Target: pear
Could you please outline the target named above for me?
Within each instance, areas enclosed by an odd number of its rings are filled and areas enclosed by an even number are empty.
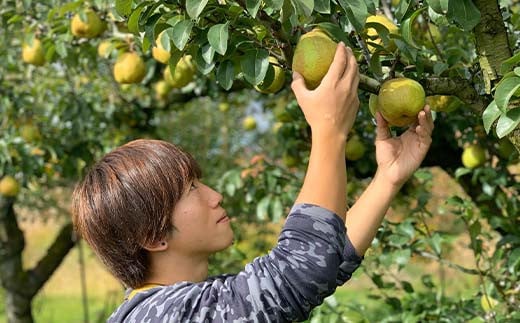
[[[256,120],[253,116],[247,116],[243,121],[242,123],[243,127],[246,131],[251,131],[255,129],[256,129],[257,125]]]
[[[171,89],[170,85],[164,80],[161,80],[156,83],[155,82],[154,88],[157,100],[165,100],[167,97]]]
[[[158,36],[156,40],[156,44],[157,46],[152,47],[152,55],[154,59],[161,63],[166,64],[167,64],[170,57],[171,56],[169,51],[165,50],[161,42],[161,38],[165,31],[162,31]]]
[[[114,78],[118,83],[125,84],[137,83],[141,82],[146,74],[146,67],[144,62],[138,54],[134,52],[128,52],[120,55],[117,59],[113,69]]]
[[[440,112],[445,112],[447,113],[452,112],[459,108],[463,104],[458,98],[454,96],[440,95],[430,96],[426,97],[426,104],[428,104],[433,111]]]
[[[97,48],[97,52],[100,57],[107,58],[110,54],[112,46],[111,40],[110,42],[109,40],[105,40],[100,42]]]
[[[346,159],[353,161],[359,160],[365,154],[366,148],[362,141],[360,139],[358,135],[353,135],[347,142],[345,148],[345,155]]]
[[[18,195],[20,188],[20,186],[18,182],[14,177],[8,175],[3,177],[0,181],[0,195],[7,197],[14,197]]]
[[[399,28],[389,19],[386,16],[378,14],[379,15],[373,15],[366,18],[366,23],[378,23],[384,26],[388,30],[390,34],[399,34]],[[381,38],[378,38],[378,30],[372,27],[368,27],[366,32],[371,42],[375,43],[381,46],[383,42]],[[392,52],[396,50],[396,46],[394,41],[391,38],[387,47],[388,51]],[[368,44],[368,48],[370,52],[374,52],[377,48]]]
[[[477,144],[472,144],[463,150],[462,158],[462,162],[465,167],[471,169],[481,166],[485,163],[486,159],[486,151],[482,147]]]
[[[22,52],[22,58],[25,63],[31,64],[36,66],[40,66],[44,65],[45,61],[45,55],[43,47],[40,40],[33,37],[32,44],[26,43],[23,45]]]
[[[73,18],[71,22],[71,31],[74,36],[84,38],[94,38],[101,34],[106,28],[105,24],[94,11],[89,9],[85,11],[85,21],[82,20],[80,14],[76,14]]]
[[[377,101],[377,108],[380,112],[385,120],[392,126],[404,127],[415,122],[417,115],[423,108],[425,104],[425,93],[421,84],[414,80],[406,78],[394,78],[383,83],[380,89]]]
[[[378,96],[374,94],[370,94],[369,99],[369,109],[371,114],[375,119],[376,115],[378,102]]]
[[[189,54],[180,59],[176,66],[174,76],[171,75],[169,66],[168,65],[164,71],[164,78],[172,88],[181,88],[193,81],[195,73],[195,68],[192,63],[192,58]]]
[[[275,93],[281,90],[285,84],[285,74],[282,68],[275,64],[279,63],[277,59],[271,56],[269,59],[270,64],[265,79],[259,84],[254,88],[258,91],[266,94],[271,93]]]
[[[230,104],[226,102],[221,102],[218,107],[219,109],[219,111],[223,112],[227,112],[229,110],[230,106]]]
[[[292,69],[302,75],[305,80],[306,85],[309,89],[313,89],[317,88],[326,74],[334,58],[337,46],[337,43],[332,40],[325,32],[320,29],[316,28],[311,31],[303,35],[299,40],[295,49],[293,58]]]

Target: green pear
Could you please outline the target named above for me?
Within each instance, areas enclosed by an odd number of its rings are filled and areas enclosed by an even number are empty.
[[[421,84],[414,80],[406,78],[396,78],[384,82],[381,86],[377,101],[377,108],[380,112],[385,120],[392,126],[402,127],[407,126],[415,122],[418,114],[423,108],[425,104],[425,92]]]

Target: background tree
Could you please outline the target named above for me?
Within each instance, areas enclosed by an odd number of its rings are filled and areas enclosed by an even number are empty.
[[[420,81],[437,113],[433,144],[422,168],[403,190],[401,200],[411,206],[400,221],[385,221],[362,268],[379,290],[373,295],[388,306],[371,313],[329,301],[312,315],[315,321],[327,319],[347,320],[360,313],[359,320],[417,321],[432,320],[518,320],[518,271],[520,266],[518,184],[514,164],[518,162],[520,109],[520,73],[518,47],[519,1],[450,0],[402,1],[370,0],[257,0],[116,1],[112,4],[102,1],[2,1],[0,12],[3,35],[0,66],[1,122],[0,191],[0,280],[6,296],[8,322],[32,322],[31,301],[76,242],[69,223],[65,225],[48,252],[34,268],[23,268],[21,258],[25,241],[17,223],[16,204],[40,210],[51,207],[67,219],[67,196],[51,195],[56,187],[71,188],[92,161],[119,144],[138,137],[161,138],[189,147],[210,171],[206,179],[226,194],[225,205],[239,219],[236,224],[279,220],[293,201],[302,178],[310,143],[309,130],[288,86],[295,46],[302,34],[319,27],[334,41],[342,41],[354,49],[362,72],[360,97],[362,104],[349,147],[349,197],[358,195],[376,168],[373,151],[374,127],[369,107],[369,94],[377,94],[384,80],[402,76]],[[426,207],[432,191],[432,167],[440,168],[458,182],[467,195],[449,198],[452,211],[459,215],[460,234],[468,232],[475,259],[475,268],[466,268],[445,259],[453,233],[429,228],[428,219],[434,216]],[[479,277],[481,289],[470,299],[449,298],[429,274],[422,277],[422,288],[393,274],[406,266],[412,258],[422,257]],[[237,245],[215,259],[211,271],[237,271],[246,257]],[[183,113],[193,105],[202,107],[197,115]],[[172,131],[171,125],[183,125],[182,131]],[[268,244],[254,248],[264,251]],[[241,155],[255,158],[237,159]]]

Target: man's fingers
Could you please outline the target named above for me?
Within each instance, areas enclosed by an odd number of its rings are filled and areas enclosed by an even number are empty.
[[[376,114],[376,120],[377,124],[376,133],[376,140],[386,140],[392,137],[388,125],[387,121],[384,119],[379,111],[377,111]]]
[[[291,87],[293,91],[297,97],[302,94],[303,94],[304,91],[308,91],[306,86],[305,81],[302,75],[295,71],[293,71],[293,80],[291,84]]]
[[[334,58],[331,64],[327,73],[323,78],[322,83],[329,83],[336,84],[343,75],[346,67],[347,59],[347,51],[345,46],[343,42],[340,42],[337,46]]]
[[[359,82],[359,72],[358,65],[351,48],[347,48],[347,65],[345,73],[343,74],[342,81],[347,83],[347,85],[351,85],[356,88]]]
[[[422,129],[423,128],[427,135],[427,136],[431,136],[433,129],[434,125],[433,124],[433,119],[430,108],[427,104],[421,112],[420,110],[418,117],[418,122]]]

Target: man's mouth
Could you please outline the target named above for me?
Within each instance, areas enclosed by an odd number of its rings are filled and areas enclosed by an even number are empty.
[[[219,223],[228,222],[230,220],[226,213],[216,222]]]

